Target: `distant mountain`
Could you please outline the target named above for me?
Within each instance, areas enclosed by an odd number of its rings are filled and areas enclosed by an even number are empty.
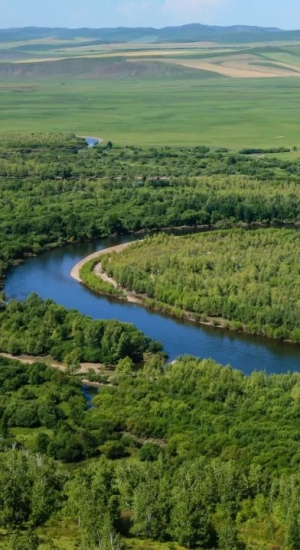
[[[240,25],[225,27],[196,24],[190,24],[177,27],[168,27],[157,29],[149,27],[143,28],[128,28],[124,27],[114,28],[93,29],[89,28],[72,29],[64,28],[48,28],[30,27],[20,28],[0,29],[0,42],[15,42],[42,39],[58,39],[72,42],[77,38],[86,39],[90,44],[92,40],[95,44],[104,43],[129,42],[185,42],[208,41],[220,43],[243,43],[275,41],[290,40],[296,40],[300,39],[300,30],[287,31],[276,28],[271,28],[255,27]]]

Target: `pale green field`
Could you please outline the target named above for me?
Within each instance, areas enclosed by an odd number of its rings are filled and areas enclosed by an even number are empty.
[[[63,131],[102,137],[115,143],[149,146],[186,146],[203,144],[213,147],[227,147],[235,150],[245,147],[300,147],[300,114],[299,105],[300,77],[299,44],[265,44],[259,47],[253,44],[242,45],[186,43],[170,44],[87,44],[89,39],[72,41],[68,47],[62,40],[42,40],[9,43],[18,50],[12,55],[40,55],[39,62],[34,63],[25,56],[22,63],[9,63],[10,56],[0,66],[0,132],[23,131]],[[0,57],[5,54],[4,44],[0,45]],[[35,50],[30,53],[30,49],[34,44]],[[58,57],[60,61],[49,61]]]
[[[2,81],[0,88],[0,118],[1,132],[22,131],[64,131],[87,135],[96,135],[120,144],[151,145],[169,145],[182,146],[204,144],[215,147],[227,147],[235,149],[246,147],[300,146],[300,115],[299,104],[300,78],[252,79],[232,79],[199,72],[197,77],[136,78],[95,79],[91,80],[54,78]]]

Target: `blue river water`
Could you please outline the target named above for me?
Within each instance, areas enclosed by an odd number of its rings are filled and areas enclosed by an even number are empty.
[[[210,357],[223,365],[230,364],[248,374],[255,370],[264,370],[269,373],[283,373],[289,371],[300,371],[300,346],[290,344],[213,328],[197,326],[191,323],[178,321],[166,316],[152,312],[140,306],[98,296],[71,278],[70,273],[72,267],[81,259],[98,250],[137,238],[131,237],[103,239],[99,242],[74,244],[50,251],[29,259],[21,265],[11,270],[6,279],[5,292],[9,298],[25,299],[31,292],[35,292],[45,299],[49,297],[68,308],[73,308],[95,319],[118,319],[122,321],[134,323],[137,327],[149,336],[162,342],[170,360],[184,354],[190,354],[199,357]]]
[[[99,143],[99,139],[91,137],[86,137],[85,139],[89,148],[93,147]]]

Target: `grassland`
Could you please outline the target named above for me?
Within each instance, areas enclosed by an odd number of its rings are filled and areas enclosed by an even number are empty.
[[[75,522],[67,521],[58,522],[52,521],[48,526],[35,530],[40,539],[39,550],[48,550],[52,548],[63,550],[78,550],[78,546],[80,538],[79,533],[78,526]],[[127,550],[171,550],[183,550],[185,548],[175,543],[161,543],[156,541],[146,540],[132,539],[123,539]],[[0,548],[4,550],[8,550],[9,539],[3,532],[0,542]]]
[[[162,43],[148,42],[102,43],[90,37],[64,38],[60,35],[47,39],[41,35],[34,38],[0,42],[0,119],[2,132],[66,131],[86,135],[97,135],[121,145],[174,146],[203,144],[214,147],[227,147],[234,150],[243,147],[291,147],[300,145],[299,133],[300,113],[298,107],[300,84],[299,42],[279,42],[255,44],[217,43],[207,40],[189,43],[172,42]]]
[[[234,150],[243,147],[291,147],[300,145],[299,131],[300,113],[298,108],[300,85],[299,43],[249,45],[202,43],[180,44],[140,44],[134,43],[112,44],[97,44],[79,39],[69,43],[58,40],[39,39],[10,43],[0,43],[0,119],[2,132],[64,131],[87,135],[97,135],[121,145],[174,146],[203,144],[214,147],[227,147]]]
[[[86,135],[96,135],[120,144],[153,145],[193,145],[204,144],[215,147],[229,147],[235,149],[246,147],[300,146],[299,128],[300,122],[299,100],[300,78],[256,79],[234,79],[207,76],[205,72],[199,72],[197,77],[184,75],[172,76],[143,77],[76,79],[71,76],[47,78],[26,78],[2,79],[0,86],[0,110],[1,132],[66,131]]]

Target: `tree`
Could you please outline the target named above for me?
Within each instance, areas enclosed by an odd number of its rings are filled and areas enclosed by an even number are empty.
[[[202,483],[203,471],[201,461],[192,464],[186,463],[180,468],[175,477],[173,484],[171,499],[172,499],[171,520],[171,534],[174,540],[178,540],[180,543],[188,548],[201,548],[205,549],[209,547],[214,536],[213,530],[210,521],[209,509],[203,497]]]
[[[124,357],[118,361],[116,369],[116,374],[120,377],[126,377],[131,375],[133,371],[134,364],[131,358],[129,357]]]
[[[217,530],[218,540],[218,550],[242,550],[243,546],[239,542],[237,536],[237,530],[233,522],[229,519],[222,523]]]
[[[116,525],[119,514],[119,494],[117,488],[113,465],[103,458],[87,469],[79,471],[67,485],[68,504],[67,505],[69,511],[75,516],[82,531],[82,541],[85,548],[98,548],[101,542],[108,523],[114,530]]]
[[[35,448],[38,453],[46,454],[47,452],[48,446],[50,442],[50,437],[45,433],[41,432],[37,434],[35,442]]]
[[[68,374],[75,374],[80,368],[81,367],[80,362],[80,355],[77,349],[72,350],[72,351],[65,355],[64,360],[65,365],[66,363],[66,370]]]
[[[300,548],[300,524],[299,517],[296,511],[292,509],[287,519],[286,542],[286,546],[288,550],[295,550]]]
[[[16,337],[12,335],[9,340],[8,342],[7,351],[12,355],[18,355],[22,352],[20,343]]]
[[[30,520],[35,526],[47,520],[56,507],[58,491],[61,490],[62,478],[58,475],[56,465],[50,460],[37,455],[32,455],[28,453],[14,450],[16,451],[8,451],[0,456],[0,525],[5,528],[20,528]]]
[[[154,443],[148,442],[150,443],[145,443],[142,447],[139,452],[139,457],[141,461],[153,462],[153,461],[157,460],[159,456],[162,452],[162,448],[158,445]]]
[[[132,533],[143,538],[152,538],[158,540],[164,540],[167,535],[169,520],[169,516],[170,500],[169,496],[170,492],[170,487],[168,482],[168,478],[163,475],[163,468],[162,463],[158,462],[151,464],[148,463],[144,470],[139,482],[134,492],[133,506],[134,518],[134,524],[132,529]]]

